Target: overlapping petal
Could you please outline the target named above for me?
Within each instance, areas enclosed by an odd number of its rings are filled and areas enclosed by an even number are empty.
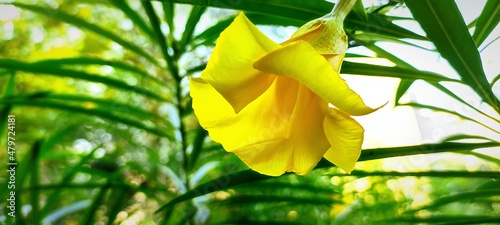
[[[360,96],[348,87],[344,80],[339,75],[336,70],[332,68],[328,61],[321,55],[317,53],[311,45],[304,41],[298,41],[286,45],[264,56],[254,63],[254,67],[258,70],[278,75],[289,77],[294,79],[305,85],[324,100],[339,108],[339,109],[352,115],[364,115],[372,112],[376,110],[366,106]]]
[[[324,129],[328,140],[331,144],[331,146],[325,154],[324,157],[325,158],[345,171],[349,173],[353,170],[356,163],[360,156],[364,130],[362,126],[355,120],[348,115],[336,109],[326,109],[326,117],[324,121]]]
[[[241,13],[235,19],[231,25],[225,30],[221,34],[219,38],[205,70],[202,73],[201,77],[221,94],[231,105],[236,113],[238,112],[264,92],[271,84],[276,76],[263,73],[253,68],[252,63],[259,58],[271,51],[280,48],[278,44],[271,40],[260,31]]]
[[[250,103],[236,115],[225,99],[212,87],[201,78],[191,78],[191,95],[193,99],[193,107],[201,125],[208,130],[211,138],[215,141],[221,143],[226,150],[234,153],[251,168],[264,174],[276,176],[288,171],[292,171],[298,174],[307,174],[323,156],[330,145],[324,133],[323,126],[324,114],[318,103],[318,97],[306,87],[294,80],[286,77],[278,77],[266,91],[254,101]]]
[[[291,114],[287,130],[287,139],[266,143],[266,146],[247,146],[233,152],[251,168],[264,174],[275,176],[283,174],[285,172],[294,172],[300,175],[304,175],[311,171],[318,162],[323,156],[330,145],[326,137],[322,126],[324,119],[324,114],[318,103],[318,97],[305,86],[300,85],[298,91],[297,99],[294,105],[293,113]],[[270,126],[264,133],[273,133],[274,129]],[[276,83],[279,83],[282,78],[278,78]]]

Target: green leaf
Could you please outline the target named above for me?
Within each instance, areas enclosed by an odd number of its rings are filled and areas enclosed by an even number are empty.
[[[193,7],[186,23],[185,28],[183,33],[179,44],[182,51],[186,51],[186,46],[191,42],[195,28],[204,12],[206,11],[206,7],[194,6]]]
[[[451,152],[470,151],[475,149],[500,146],[500,142],[487,142],[483,143],[451,143],[427,144],[412,146],[373,149],[363,150],[360,159],[357,161],[363,161],[413,155],[446,152]],[[176,197],[166,204],[162,206],[156,211],[157,213],[163,210],[169,209],[178,203],[200,196],[239,185],[270,179],[277,178],[260,174],[251,170],[244,170],[224,175],[202,184],[198,185],[185,193]],[[314,169],[333,167],[331,163],[323,159]]]
[[[193,43],[195,46],[204,45],[213,45],[219,36],[221,32],[229,26],[234,19],[235,15],[230,17],[220,21],[216,24],[208,28],[204,31],[198,35],[193,38]],[[255,24],[262,25],[268,25],[291,26],[296,26],[298,27],[304,24],[302,21],[298,21],[287,18],[270,15],[261,14],[257,13],[247,12],[245,14],[250,21]]]
[[[109,0],[118,8],[132,20],[134,24],[135,24],[152,40],[156,41],[154,33],[141,16],[126,3],[128,2],[121,0]]]
[[[498,134],[500,134],[500,131],[497,130],[479,121],[467,116],[460,114],[455,111],[450,110],[439,107],[421,104],[415,103],[407,103],[405,104],[401,104],[401,106],[409,106],[413,107],[430,109],[438,112],[442,112],[457,116],[462,119],[474,122]]]
[[[472,135],[460,134],[456,134],[458,135],[449,136],[442,140],[440,141],[443,142],[448,142],[459,141],[463,141],[467,139],[471,139],[485,141],[494,141],[494,140],[478,135]]]
[[[242,184],[255,182],[271,178],[265,175],[259,174],[251,170],[245,170],[243,171],[235,172],[220,177],[205,183],[199,185],[191,189],[183,194],[178,196],[170,201],[166,204],[159,208],[156,212],[159,212],[163,210],[171,207],[178,203],[197,197],[203,195],[228,188],[234,186]]]
[[[383,16],[376,14],[368,14],[368,21],[364,22],[364,21],[358,19],[354,19],[349,16],[346,19],[344,23],[344,27],[348,32],[351,30],[358,31],[362,32],[368,36],[372,35],[375,36],[382,36],[391,37],[396,39],[409,38],[419,40],[426,40],[426,38],[406,29],[401,27],[394,24],[387,18]]]
[[[391,67],[374,65],[363,63],[356,63],[347,61],[343,61],[341,69],[341,73],[351,74],[366,75],[373,76],[388,77],[406,79],[412,79],[410,80],[420,79],[431,82],[447,81],[460,82],[459,80],[452,79],[435,73],[423,71],[412,69],[408,69],[400,67]]]
[[[42,223],[45,224],[53,224],[57,223],[58,220],[62,220],[65,216],[74,215],[76,212],[81,211],[85,209],[90,206],[91,202],[90,200],[82,200],[62,207],[51,212],[43,219]]]
[[[9,3],[17,7],[32,11],[40,14],[45,15],[54,19],[60,20],[78,27],[92,31],[98,34],[119,44],[125,48],[142,56],[153,64],[158,65],[157,61],[142,48],[134,44],[123,39],[119,36],[101,27],[94,24],[89,23],[82,19],[71,15],[66,13],[61,10],[57,10],[45,7],[42,7],[34,5],[29,5],[15,2],[13,3]]]
[[[496,0],[488,0],[483,9],[483,10],[477,20],[473,36],[472,36],[477,46],[480,46],[483,42],[493,30],[500,22],[500,1]]]
[[[403,177],[407,177],[411,176],[418,177],[443,177],[456,178],[460,177],[467,178],[483,178],[500,179],[500,172],[486,171],[438,171],[416,172],[408,172],[388,171],[376,172],[356,171],[352,171],[351,174],[340,173],[336,174],[329,174],[335,176],[350,176],[361,177],[380,176]]]
[[[305,193],[310,194],[316,195],[321,194],[326,195],[341,194],[340,188],[334,187],[321,187],[314,183],[306,183],[305,181],[294,183],[287,181],[278,181],[272,180],[274,181],[254,182],[240,185],[234,188],[234,190],[248,190],[252,191],[259,190],[264,190],[264,192],[268,192],[277,190],[278,191],[285,189],[303,194]]]
[[[377,57],[380,57],[388,59],[399,67],[407,69],[416,70],[416,68],[415,68],[406,62],[397,57],[376,45],[376,44],[372,42],[370,43],[365,43],[364,46],[375,52],[377,55]],[[406,92],[413,83],[416,80],[406,79],[405,80],[401,80],[396,93],[395,100],[396,105],[398,105],[401,98]]]
[[[427,34],[427,36],[434,44],[440,53],[460,75],[463,81],[479,94],[484,101],[489,104],[498,112],[500,112],[500,105],[498,100],[492,91],[484,73],[480,57],[473,40],[469,33],[465,23],[455,2],[451,0],[443,0],[437,1],[427,0],[423,1],[407,0],[406,3],[415,18]]]
[[[350,37],[356,41],[356,43],[360,43],[381,42],[388,42],[400,44],[410,46],[424,50],[428,51],[432,51],[434,50],[428,49],[420,45],[411,43],[412,42],[405,41],[403,38],[394,36],[389,34],[372,33],[366,32],[356,32],[355,34],[351,34]]]
[[[50,59],[35,62],[34,64],[43,64],[53,66],[77,65],[107,65],[112,67],[116,69],[121,69],[125,71],[131,72],[156,82],[157,83],[164,86],[168,86],[167,84],[156,77],[143,70],[131,65],[118,61],[106,60],[98,58],[80,57],[74,58]]]
[[[30,186],[38,186],[40,182],[39,163],[39,158],[42,146],[43,141],[36,141],[31,150],[29,158],[30,172]],[[39,190],[34,190],[30,192],[30,196],[31,214],[31,221],[35,224],[40,224],[41,220],[40,210],[40,200],[41,202]]]
[[[498,74],[498,75],[494,77],[495,78],[491,81],[491,85],[493,88],[493,86],[496,82],[500,80],[500,74]]]
[[[498,165],[500,165],[500,159],[487,155],[475,152],[465,152],[467,153],[462,153],[464,154],[471,155],[483,160],[486,161],[494,163]]]
[[[302,23],[322,16],[330,12],[333,8],[333,4],[325,1],[313,1],[291,0],[235,0],[219,0],[215,1],[199,0],[162,0],[166,2],[183,3],[200,6],[222,8],[239,10],[277,16],[291,19]]]
[[[123,115],[115,114],[106,110],[102,110],[98,109],[88,108],[84,106],[75,106],[44,99],[15,98],[13,99],[0,99],[0,104],[10,104],[22,106],[27,106],[36,107],[57,109],[66,111],[100,117],[106,119],[117,122],[144,130],[150,132],[159,136],[164,137],[171,139],[174,139],[172,135],[168,133],[161,129],[156,128],[147,126],[140,121],[133,119],[124,117]]]
[[[320,196],[308,197],[285,196],[269,195],[242,195],[241,194],[232,196],[220,201],[215,201],[211,204],[222,204],[241,205],[245,204],[266,203],[278,203],[285,202],[288,204],[301,204],[299,205],[307,204],[311,204],[319,206],[322,205],[326,205],[330,206],[334,204],[341,203],[341,201],[335,200],[331,198],[319,197]]]
[[[178,83],[180,80],[178,72],[178,69],[175,63],[172,55],[168,52],[169,47],[167,44],[167,39],[166,39],[164,34],[161,29],[161,23],[155,11],[151,2],[149,1],[141,1],[142,4],[149,18],[150,22],[160,46],[161,51],[171,73],[171,75]]]
[[[365,11],[362,0],[357,0],[355,5],[354,6],[352,10],[362,21],[366,22],[368,21],[368,17]]]
[[[404,216],[398,218],[392,219],[382,220],[385,222],[391,222],[390,224],[397,222],[405,222],[405,224],[434,224],[445,225],[468,224],[496,224],[500,219],[500,217],[498,217],[487,215],[436,215],[438,216],[433,215],[433,216],[424,217]]]
[[[15,72],[11,71],[11,74],[7,83],[6,84],[5,91],[2,97],[13,96],[15,95]],[[0,127],[5,128],[3,127],[7,127],[6,125],[8,121],[8,116],[12,109],[12,105],[6,105],[2,107],[0,107]],[[0,129],[0,137],[4,138],[3,134],[5,130],[6,129]]]
[[[117,223],[113,222],[115,221],[119,213],[123,210],[128,206],[128,201],[130,201],[130,197],[134,195],[136,192],[131,188],[115,188],[110,190],[110,194],[107,200],[111,202],[107,204],[108,209],[109,207],[109,211],[106,215],[108,220],[108,225],[112,225]]]
[[[203,0],[162,0],[167,2],[184,3],[201,6],[232,9],[284,18],[288,20],[293,21],[299,26],[304,24],[309,21],[325,15],[333,9],[333,4],[326,1],[313,1],[291,0],[236,0],[238,1],[228,0],[209,1]],[[346,17],[344,26],[346,30],[360,30],[368,33],[383,34],[403,38],[411,38],[424,40],[425,38],[405,29],[395,25],[381,17],[370,13],[366,22],[360,19],[352,13]]]
[[[10,59],[0,59],[0,68],[4,67],[3,68],[33,73],[46,74],[54,75],[61,77],[68,77],[90,81],[104,84],[121,89],[133,92],[140,94],[162,101],[166,101],[166,99],[159,95],[155,93],[145,89],[138,87],[129,85],[122,81],[111,78],[89,73],[62,68],[56,67],[46,64],[28,63]]]
[[[100,189],[94,197],[90,205],[81,220],[80,224],[93,224],[94,220],[93,222],[95,216],[98,216],[97,212],[99,207],[104,201],[105,198],[107,193],[110,189],[109,185],[107,184]]]
[[[172,35],[175,29],[174,16],[175,7],[173,3],[171,2],[165,1],[163,2],[162,3],[162,7],[164,12],[164,16],[165,20],[168,25],[170,30],[169,35]]]
[[[50,154],[54,152],[49,152],[55,146],[65,137],[69,134],[70,134],[81,124],[77,123],[73,123],[75,124],[71,124],[67,125],[55,133],[45,140],[41,149],[41,158],[44,159],[44,155],[45,156]]]
[[[457,193],[442,197],[434,200],[429,204],[410,211],[411,212],[413,212],[424,209],[435,208],[443,205],[448,204],[459,201],[467,200],[472,199],[484,197],[487,197],[500,196],[500,188],[495,189],[477,190]],[[497,172],[497,174],[500,174],[500,173]]]
[[[190,155],[189,165],[189,170],[192,170],[196,165],[196,163],[201,152],[203,148],[203,144],[208,134],[208,132],[204,129],[202,127],[198,126],[196,131],[195,138],[193,142],[193,149],[191,154]]]
[[[438,83],[429,83],[432,85],[437,88],[444,93],[458,101],[484,116],[495,121],[495,122],[500,123],[500,120],[486,113],[475,107],[453,92],[449,90],[445,87],[442,85]]]
[[[69,185],[72,180],[77,173],[81,171],[82,168],[87,164],[90,159],[92,159],[96,150],[102,147],[103,146],[98,146],[96,147],[90,151],[90,153],[82,157],[81,158],[79,162],[71,167],[68,172],[67,171],[59,184],[62,187]],[[59,196],[63,193],[59,190],[55,190],[49,195],[48,195],[47,199],[51,199],[51,201],[47,202],[44,207],[42,213],[44,215],[48,214],[58,202]],[[67,129],[62,129],[62,130],[49,138],[49,140],[54,140],[52,139],[57,138]],[[47,140],[42,147],[46,148],[47,144]],[[31,187],[35,187],[37,186],[33,186]]]
[[[110,99],[94,98],[81,95],[55,94],[51,94],[44,97],[45,99],[50,100],[62,100],[69,104],[80,103],[93,103],[95,104],[94,108],[99,109],[103,111],[108,111],[118,115],[131,115],[136,117],[142,120],[148,119],[156,122],[160,121],[167,126],[168,129],[173,129],[173,125],[165,118],[155,113],[152,113],[141,108],[133,105],[118,102]]]

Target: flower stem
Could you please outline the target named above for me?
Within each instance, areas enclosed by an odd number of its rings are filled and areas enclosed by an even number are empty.
[[[342,20],[342,21],[346,18],[347,14],[351,11],[357,0],[340,0],[334,7],[330,13],[329,12],[328,16],[334,16]]]

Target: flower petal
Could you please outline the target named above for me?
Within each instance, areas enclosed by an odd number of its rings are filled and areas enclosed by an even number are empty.
[[[217,91],[201,79],[191,78],[191,95],[193,99],[193,107],[202,127],[208,130],[211,138],[215,141],[221,143],[226,151],[234,153],[251,168],[260,173],[273,176],[278,176],[288,171],[292,171],[298,174],[307,174],[323,156],[330,145],[324,133],[323,127],[324,113],[317,103],[319,98],[307,88],[296,81],[286,77],[277,77],[269,89],[254,101],[249,104],[236,115],[231,107]]]
[[[305,86],[300,85],[298,92],[297,100],[288,126],[288,132],[287,139],[268,143],[263,146],[249,146],[234,151],[249,167],[263,174],[274,176],[278,176],[286,172],[294,172],[300,175],[304,175],[311,171],[323,156],[330,145],[325,135],[323,127],[324,113],[318,104],[319,98]]]
[[[331,145],[330,149],[325,153],[324,158],[325,158],[345,171],[349,173],[353,170],[356,163],[360,156],[364,130],[362,126],[355,120],[348,115],[336,109],[327,109],[327,115],[324,122],[325,133]]]
[[[290,39],[282,44],[283,45],[296,41],[301,40],[308,42],[319,54],[324,55],[336,55],[345,53],[348,47],[348,40],[346,35],[343,29],[343,20],[339,17],[322,17],[315,20],[309,22],[302,26],[294,33]]]
[[[339,109],[352,115],[364,115],[372,112],[376,110],[366,106],[360,96],[350,89],[343,79],[336,72],[338,68],[332,68],[327,60],[323,56],[319,54],[307,43],[303,41],[298,41],[286,45],[264,56],[254,63],[254,67],[261,71],[293,78],[305,85],[324,100],[339,108]]]
[[[283,45],[299,40],[303,40],[309,43],[311,43],[317,40],[324,33],[326,28],[325,25],[322,20],[318,19],[310,21],[299,28],[290,38],[290,39],[282,43],[282,45]]]
[[[252,67],[253,62],[269,52],[280,47],[261,32],[247,19],[243,13],[240,13],[226,30],[222,32],[219,38],[205,70],[202,73],[201,77],[221,94],[231,105],[236,113],[242,109],[249,103],[254,100],[264,92],[271,84],[276,76],[263,73],[257,70]]]
[[[231,152],[237,149],[278,140],[282,140],[286,139],[288,134],[287,129],[296,99],[298,87],[299,83],[288,78],[283,77],[278,80],[287,80],[287,82],[274,82],[269,89],[237,114],[232,109],[231,105],[212,87],[201,78],[192,78],[190,83],[191,95],[193,99],[193,108],[201,126],[207,130],[213,140],[222,144],[225,150]]]

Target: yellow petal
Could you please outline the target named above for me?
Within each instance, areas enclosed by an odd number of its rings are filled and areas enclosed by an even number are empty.
[[[326,16],[309,22],[299,28],[286,43],[290,43],[294,41],[302,40],[308,42],[319,54],[324,55],[335,55],[345,53],[348,47],[347,37],[343,29],[343,20],[337,16],[331,17]]]
[[[325,135],[323,127],[324,113],[318,103],[318,97],[305,86],[300,84],[296,103],[289,121],[287,139],[253,146],[248,146],[234,151],[249,167],[259,172],[267,175],[276,176],[283,174],[285,172],[294,172],[300,175],[304,175],[311,171],[323,156],[330,145]],[[267,132],[272,133],[272,128]]]
[[[208,62],[207,67],[202,73],[201,77],[221,94],[231,105],[236,113],[238,112],[248,104],[259,96],[270,86],[274,79],[274,76],[260,72],[252,67],[254,61],[280,46],[268,38],[261,32],[247,19],[243,13],[240,13],[226,30],[221,33],[213,52]]]
[[[331,145],[330,149],[325,153],[324,157],[331,162],[348,173],[352,172],[356,163],[360,156],[364,130],[359,123],[348,115],[335,109],[327,109],[327,115],[324,122],[324,127],[326,135]]]
[[[303,41],[298,41],[286,45],[264,56],[254,63],[254,67],[259,70],[273,74],[286,76],[295,79],[306,86],[323,99],[337,107],[341,110],[352,115],[364,115],[372,112],[376,110],[366,106],[360,96],[350,89],[343,79],[336,72],[338,68],[332,68],[327,60],[323,56],[319,54],[307,43]]]
[[[233,152],[252,169],[260,173],[273,176],[278,176],[290,170],[299,174],[307,174],[323,156],[330,145],[324,134],[323,126],[324,114],[317,102],[317,96],[308,89],[292,79],[285,77],[278,77],[273,83],[270,88],[254,101],[249,104],[236,115],[231,107],[217,91],[201,79],[192,78],[190,84],[193,101],[193,107],[201,125],[208,131],[211,138],[215,141],[221,143],[226,151]]]
[[[322,20],[317,19],[315,20],[309,21],[309,22],[301,26],[290,38],[290,39],[282,43],[282,45],[293,42],[299,40],[303,40],[309,43],[311,43],[317,40],[324,32],[326,28],[325,25]]]
[[[283,140],[287,138],[287,130],[288,124],[296,99],[298,84],[289,78],[290,82],[274,82],[270,88],[254,101],[237,114],[232,109],[231,105],[211,86],[200,78],[192,78],[190,83],[191,95],[193,99],[193,108],[201,126],[207,130],[213,140],[222,144],[225,150],[231,152],[238,149],[253,145],[279,140]]]

